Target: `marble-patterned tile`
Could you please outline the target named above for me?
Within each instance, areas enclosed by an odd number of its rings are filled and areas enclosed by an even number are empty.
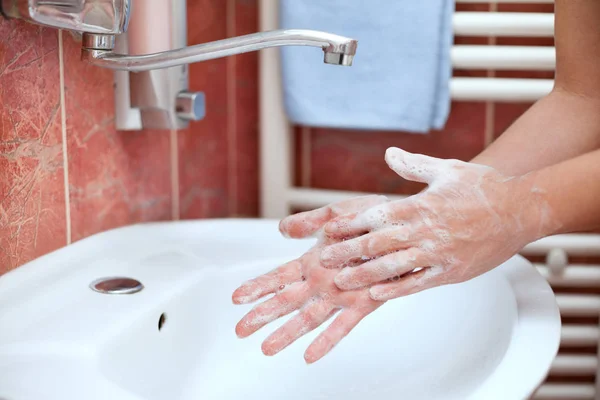
[[[61,134],[58,41],[56,32],[19,21],[8,21],[0,18],[0,274],[17,267],[24,263],[66,245],[66,230],[62,142]]]
[[[223,58],[190,65],[190,91],[205,91],[207,104],[206,116],[204,120],[191,123],[190,128],[178,132],[179,162],[180,205],[182,219],[228,217],[229,210],[228,118],[230,118],[227,96],[227,60]],[[188,3],[188,43],[191,45],[225,38],[227,34],[227,2],[220,0],[203,0]]]
[[[111,71],[83,63],[79,60],[80,43],[70,35],[64,33],[65,87],[69,168],[70,177],[69,184],[71,207],[72,235],[74,241],[108,229],[141,222],[171,219],[171,189],[169,131],[153,131],[125,132],[116,130],[114,124],[114,104],[113,75]]]
[[[235,97],[235,146],[229,153],[236,158],[232,179],[235,186],[235,209],[231,211],[235,216],[250,217],[258,216],[259,204],[259,152],[258,148],[259,132],[259,115],[258,92],[259,88],[258,73],[258,51],[235,56],[235,74],[227,78],[233,81]],[[248,34],[259,31],[258,11],[258,0],[235,0],[235,28],[234,32],[236,36]]]

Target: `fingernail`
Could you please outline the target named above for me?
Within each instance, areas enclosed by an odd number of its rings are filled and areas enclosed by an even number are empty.
[[[265,349],[262,349],[263,354],[266,356],[271,357],[277,354],[277,352],[270,351]]]
[[[287,239],[291,239],[292,238],[290,234],[285,230],[281,230],[280,228],[280,232],[283,237]]]
[[[237,289],[236,289],[232,295],[232,299],[233,303],[238,305],[250,303],[254,301],[257,294],[253,293],[248,294],[247,288],[246,288],[242,286]]]
[[[287,219],[283,219],[279,222],[279,226],[278,227],[280,232],[284,237],[289,238],[289,235],[286,228],[287,223]]]
[[[399,148],[395,147],[391,147],[386,150],[385,159],[386,160],[393,160],[399,157],[403,152]]]
[[[304,359],[307,365],[313,364],[314,363],[320,359],[321,357],[318,356],[313,354],[308,354],[308,352],[307,351],[304,355]]]
[[[248,336],[245,332],[242,326],[241,327],[239,322],[235,329],[236,336],[241,339],[248,337]]]
[[[232,299],[234,304],[238,305],[242,305],[247,304],[253,302],[253,298],[249,296],[241,296],[237,297],[233,297]]]

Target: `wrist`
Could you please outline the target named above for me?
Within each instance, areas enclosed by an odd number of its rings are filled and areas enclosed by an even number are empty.
[[[539,184],[539,171],[534,171],[519,177],[515,178],[513,186],[510,190],[513,192],[512,201],[514,205],[513,212],[522,221],[524,240],[528,243],[558,233],[562,226],[551,206],[549,199],[551,195],[546,188]]]

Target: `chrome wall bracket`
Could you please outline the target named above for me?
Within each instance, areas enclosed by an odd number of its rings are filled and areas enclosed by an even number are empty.
[[[188,91],[188,66],[184,64],[168,68],[136,72],[115,70],[115,122],[117,130],[132,130],[149,129],[166,130],[187,128],[189,121],[205,118],[205,100],[204,93],[192,93]],[[128,31],[116,37],[114,51],[121,54],[138,55],[168,51],[187,46],[186,7],[186,0],[147,0],[136,3],[135,12],[132,14]]]

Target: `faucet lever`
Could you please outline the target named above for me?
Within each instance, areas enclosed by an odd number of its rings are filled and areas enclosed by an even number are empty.
[[[40,25],[81,32],[104,34],[119,34],[127,31],[131,7],[131,0],[0,0],[0,9],[1,13],[11,18],[20,18]]]

